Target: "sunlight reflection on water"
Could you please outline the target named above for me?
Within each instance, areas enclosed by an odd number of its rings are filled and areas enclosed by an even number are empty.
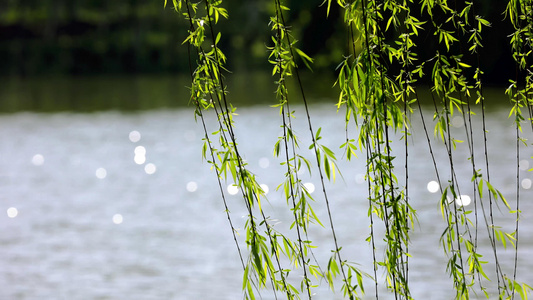
[[[519,164],[519,168],[523,171],[525,171],[529,169],[529,161],[527,160],[520,160]]]
[[[313,183],[307,182],[308,183],[304,183],[304,186],[311,195],[315,190],[315,185]]]
[[[472,201],[471,200],[470,196],[466,195],[461,195],[455,200],[457,204],[457,205],[462,206],[466,206],[470,205]]]
[[[527,178],[522,180],[521,185],[523,189],[530,189],[532,185],[532,183],[531,179]]]
[[[188,182],[186,186],[187,191],[191,192],[195,192],[196,191],[198,187],[196,182],[192,181],[190,182]]]
[[[239,187],[234,184],[232,184],[227,186],[227,192],[231,195],[236,195],[239,191]]]
[[[269,192],[269,188],[267,184],[260,184],[260,186],[266,196]]]
[[[141,165],[145,163],[146,161],[146,151],[145,147],[141,146],[137,146],[134,151],[134,162],[137,164]]]
[[[18,212],[17,208],[13,207],[9,207],[7,210],[7,215],[9,218],[13,218],[17,217],[18,213]]]
[[[43,155],[39,154],[37,154],[32,157],[32,163],[36,166],[40,166],[44,164],[44,159]]]
[[[144,146],[137,146],[134,151],[135,156],[136,155],[140,155],[142,156],[146,155],[146,150]]]
[[[139,132],[134,130],[129,133],[129,140],[134,143],[139,142],[141,138],[141,134]]]
[[[96,177],[100,179],[102,179],[106,178],[107,174],[107,172],[105,168],[98,168],[95,173]]]
[[[146,164],[144,169],[147,174],[151,175],[155,173],[156,171],[156,167],[153,163],[149,163],[147,164]]]
[[[113,216],[112,220],[114,224],[121,224],[123,221],[123,216],[120,214],[117,214],[113,215]]]
[[[435,193],[439,191],[440,187],[438,182],[436,181],[430,181],[427,185],[427,190],[431,193]]]

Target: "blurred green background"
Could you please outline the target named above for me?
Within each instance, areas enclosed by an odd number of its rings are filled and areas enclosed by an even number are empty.
[[[48,74],[100,74],[182,72],[188,71],[187,50],[180,44],[186,36],[187,24],[180,15],[173,11],[171,3],[165,9],[163,0],[142,1],[134,0],[55,0],[35,1],[7,0],[0,3],[0,55],[3,59],[0,69],[0,74],[26,76]],[[230,58],[230,68],[235,69],[266,67],[266,44],[269,40],[269,30],[268,26],[271,1],[259,0],[244,1],[228,1],[224,3],[230,13],[230,20],[221,22],[216,28],[224,34],[221,46],[229,57],[239,57],[238,61]],[[295,35],[300,39],[304,36],[310,50],[322,48],[326,40],[328,55],[317,61],[319,67],[334,61],[338,62],[343,53],[338,41],[330,37],[341,34],[342,30],[336,32],[339,15],[335,12],[326,22],[324,7],[319,7],[320,1],[293,1],[290,5],[296,14],[290,16]]]
[[[0,2],[0,76],[4,78],[0,95],[0,111],[10,111],[24,109],[45,109],[51,101],[72,102],[73,100],[56,100],[61,97],[49,94],[63,87],[66,94],[84,94],[89,96],[99,89],[103,92],[116,89],[114,93],[97,96],[102,100],[89,100],[95,103],[113,103],[114,96],[134,94],[136,89],[149,91],[154,89],[174,91],[171,77],[189,73],[187,48],[181,44],[187,34],[187,25],[181,16],[173,11],[171,3],[164,9],[164,0],[139,1],[135,0],[116,0],[112,1],[96,0],[5,0]],[[248,0],[244,1],[224,1],[224,6],[229,10],[230,20],[221,20],[216,29],[224,34],[220,46],[228,57],[228,69],[237,74],[248,73],[270,75],[266,46],[270,44],[269,15],[273,13],[272,0]],[[291,10],[286,16],[301,49],[315,59],[312,77],[319,81],[327,78],[328,83],[323,85],[329,88],[334,80],[327,77],[333,74],[336,66],[347,52],[347,35],[342,22],[343,17],[339,8],[334,4],[330,15],[326,19],[326,8],[322,0],[292,0],[286,1]],[[484,46],[479,57],[484,73],[484,82],[489,85],[503,86],[516,77],[508,36],[514,30],[504,17],[505,1],[487,0],[476,3],[476,13],[483,16],[493,24],[483,31]],[[438,46],[430,24],[426,24],[417,41],[421,61],[433,56]],[[128,104],[120,104],[123,108],[140,109],[144,105],[137,105],[138,99],[134,99]],[[184,83],[179,85],[179,93],[186,94],[184,77]],[[413,13],[419,13],[420,9],[413,3]],[[85,82],[78,78],[92,77],[91,81]],[[91,110],[91,104],[77,106]],[[167,99],[165,105],[172,105],[173,101]],[[155,94],[156,103],[163,101]],[[55,100],[41,99],[47,95]],[[151,82],[155,83],[154,87],[146,86]],[[318,97],[328,95],[319,93]]]

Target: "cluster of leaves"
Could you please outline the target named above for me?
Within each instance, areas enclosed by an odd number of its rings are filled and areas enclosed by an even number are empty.
[[[309,147],[314,153],[329,219],[329,223],[335,246],[326,268],[323,272],[313,272],[316,278],[326,279],[332,290],[334,290],[333,279],[342,274],[342,290],[350,299],[354,299],[364,292],[363,283],[363,273],[353,265],[342,259],[341,248],[338,243],[332,218],[330,206],[324,182],[324,173],[328,180],[334,180],[337,172],[336,159],[334,152],[320,143],[321,137],[321,127],[315,132],[313,127],[303,86],[299,74],[296,58],[300,58],[304,65],[309,68],[313,60],[301,50],[295,47],[296,41],[292,36],[282,13],[289,10],[280,0],[274,0],[275,10],[275,16],[271,17],[270,24],[273,34],[272,41],[274,46],[270,47],[270,62],[273,66],[273,75],[277,77],[277,87],[276,94],[282,118],[283,135],[275,145],[275,155],[280,156],[280,148],[283,143],[285,154],[285,163],[287,167],[286,179],[283,185],[287,201],[291,200],[300,247],[310,247],[310,242],[302,244],[301,239],[302,233],[307,236],[310,219],[321,225],[321,221],[317,218],[308,200],[314,200],[303,186],[298,176],[299,169],[304,165],[311,173],[310,161],[298,153],[298,139],[294,133],[292,122],[294,112],[290,109],[289,92],[286,83],[290,77],[296,77],[301,94],[308,122],[310,135],[312,143]],[[309,280],[304,266],[304,278],[309,298],[311,298]],[[316,265],[308,265],[309,269],[321,269]],[[301,258],[302,262],[307,261],[303,254]]]
[[[246,299],[255,299],[256,290],[264,288],[269,284],[273,287],[274,291],[281,291],[286,294],[288,299],[292,299],[298,294],[298,290],[289,284],[286,279],[290,270],[281,268],[280,256],[284,255],[290,258],[298,257],[299,248],[292,241],[275,230],[270,219],[266,216],[260,203],[266,195],[258,183],[254,174],[248,170],[246,163],[239,153],[238,146],[234,132],[234,123],[233,118],[236,109],[226,100],[227,93],[223,73],[226,59],[223,53],[217,45],[221,37],[220,33],[215,34],[214,27],[221,17],[228,18],[227,12],[221,5],[223,1],[206,1],[195,4],[189,1],[173,0],[175,10],[182,13],[185,19],[189,20],[189,34],[185,41],[197,53],[196,69],[191,71],[192,84],[191,91],[191,101],[196,107],[195,113],[203,125],[205,134],[203,152],[203,157],[212,165],[218,176],[220,191],[224,200],[227,216],[234,235],[235,242],[240,255],[244,273],[243,280],[243,288]],[[232,180],[241,192],[248,214],[245,224],[246,236],[246,243],[249,253],[248,258],[244,259],[235,235],[237,231],[233,226],[229,209],[225,199],[222,181]],[[206,128],[205,115],[209,112],[214,112],[218,121],[218,128],[212,133]],[[218,136],[218,140],[213,140],[212,135]]]
[[[338,0],[349,36],[350,51],[339,65],[337,84],[340,89],[338,109],[345,108],[346,141],[342,146],[348,159],[354,157],[359,149],[366,155],[370,232],[367,241],[372,245],[376,299],[378,297],[378,271],[384,271],[386,286],[396,299],[412,299],[409,283],[409,252],[410,234],[417,217],[415,209],[409,203],[409,165],[408,156],[412,114],[417,104],[441,191],[440,207],[446,226],[441,237],[442,248],[448,258],[447,271],[453,282],[457,299],[469,299],[472,292],[481,291],[489,298],[486,284],[490,279],[483,267],[486,263],[478,249],[479,210],[493,251],[499,299],[510,299],[517,293],[525,300],[529,286],[516,281],[516,263],[513,278],[505,276],[498,261],[496,240],[505,247],[509,242],[517,249],[519,206],[513,211],[504,196],[491,185],[487,148],[480,66],[470,73],[473,63],[465,60],[462,50],[466,48],[474,58],[481,47],[481,31],[491,23],[475,14],[473,2],[449,4],[445,1],[421,0],[420,18],[411,10],[412,0],[383,1],[371,0],[352,1]],[[196,115],[203,125],[205,133],[203,155],[217,173],[221,193],[243,267],[243,289],[245,299],[255,299],[262,289],[270,285],[275,295],[278,290],[289,299],[297,299],[302,292],[312,299],[313,280],[326,280],[333,291],[335,278],[341,277],[343,294],[353,300],[364,294],[363,279],[365,274],[340,256],[342,247],[338,244],[324,177],[333,181],[338,171],[335,152],[320,143],[322,129],[314,130],[299,72],[297,60],[309,68],[314,61],[298,48],[284,17],[289,8],[280,0],[273,0],[274,13],[269,22],[272,34],[269,58],[277,84],[276,95],[281,116],[283,133],[274,146],[274,155],[284,157],[282,164],[286,167],[285,179],[279,186],[294,217],[291,229],[295,231],[297,240],[290,239],[274,228],[261,203],[266,196],[240,154],[234,133],[233,117],[235,110],[227,99],[223,73],[226,59],[218,44],[222,36],[213,29],[221,17],[229,17],[220,0],[206,0],[196,3],[185,0],[173,0],[173,6],[189,23],[189,34],[185,41],[196,53],[189,56],[191,67],[191,101],[196,107]],[[291,78],[297,80],[312,142],[308,149],[313,150],[334,244],[332,255],[324,270],[316,260],[312,263],[314,245],[308,236],[310,224],[323,225],[313,210],[313,199],[297,174],[302,167],[311,172],[311,160],[300,154],[299,141],[292,124],[295,112],[291,107],[294,97],[286,83]],[[474,201],[474,211],[469,211],[460,204],[462,186],[457,181],[455,152],[457,143],[463,142],[452,137],[451,119],[459,115],[464,120],[465,136],[470,152]],[[533,12],[530,6],[511,0],[507,12],[517,31],[511,40],[518,68],[531,74],[527,60],[531,52],[530,38],[533,27],[529,17]],[[443,166],[438,166],[433,154],[433,147],[420,106],[416,82],[423,77],[429,82],[434,106],[434,136],[440,139],[449,159],[445,163],[449,169],[447,184],[441,182]],[[248,212],[246,223],[246,243],[249,255],[246,259],[242,256],[222,187],[222,181],[231,180],[239,187]],[[471,100],[481,106],[483,120],[485,176],[475,163]],[[526,76],[525,89],[518,89],[514,80],[509,89],[517,122],[517,138],[523,118],[520,107],[530,107],[531,77]],[[494,225],[493,204],[497,200],[517,215],[516,231],[511,233],[504,232]],[[441,49],[427,60],[419,61],[416,39],[423,30],[432,32]],[[397,179],[392,135],[400,133],[405,153],[405,178]],[[385,231],[381,237],[386,246],[383,256],[377,253],[375,243],[380,238],[374,229],[374,221],[377,217],[384,225]],[[299,289],[293,286],[288,278],[295,268],[301,268],[302,278]],[[206,128],[205,115],[214,112],[218,128],[212,133]],[[356,138],[349,138],[352,127],[359,133]],[[282,267],[282,257],[288,259],[289,267]],[[329,14],[332,3],[328,0],[326,5]],[[489,207],[482,200],[488,197]],[[192,71],[194,57],[197,63]]]
[[[520,172],[518,166],[520,159],[520,149],[522,145],[528,146],[525,141],[521,136],[522,130],[521,125],[526,118],[522,111],[523,108],[527,109],[527,119],[533,128],[533,112],[532,108],[533,100],[533,77],[531,61],[533,46],[531,39],[533,32],[533,24],[530,19],[533,14],[533,2],[529,0],[524,1],[510,0],[506,8],[506,14],[513,26],[515,31],[511,35],[510,43],[513,50],[513,58],[516,63],[516,78],[510,81],[510,85],[506,91],[513,105],[509,116],[514,116],[516,127],[516,151],[517,167],[516,178],[517,182],[516,191],[516,196],[517,200],[515,209],[510,211],[516,214],[516,222],[515,231],[510,234],[497,230],[495,238],[501,241],[505,247],[507,239],[515,248],[515,260],[513,276],[503,278],[512,295],[519,294],[522,298],[527,297],[527,293],[532,288],[526,284],[522,284],[516,281],[518,257],[518,238],[520,214]]]
[[[344,21],[351,34],[351,45],[352,53],[339,65],[340,69],[337,82],[341,91],[337,108],[346,107],[346,127],[348,131],[352,118],[359,133],[356,147],[355,140],[349,140],[343,145],[348,153],[358,147],[366,150],[369,211],[371,230],[368,240],[373,244],[374,274],[376,278],[379,266],[385,271],[387,285],[397,298],[411,299],[408,282],[408,256],[409,232],[416,217],[415,210],[409,205],[407,193],[407,176],[405,182],[405,186],[402,190],[394,171],[394,158],[391,154],[392,146],[390,131],[403,130],[405,142],[408,134],[408,119],[406,115],[409,110],[408,106],[413,100],[414,88],[412,84],[417,81],[412,76],[421,73],[421,68],[413,68],[417,53],[411,50],[416,46],[411,37],[417,34],[424,24],[410,14],[407,1],[399,2],[358,1],[354,2],[337,1],[344,10]],[[385,235],[383,239],[386,244],[385,254],[382,259],[377,258],[375,246],[376,235],[373,229],[374,216],[380,219],[385,225]],[[393,62],[401,65],[401,72],[394,79],[389,75],[388,64]],[[401,32],[392,46],[384,38],[388,31]],[[358,44],[362,44],[361,51],[356,51]],[[376,282],[376,296],[378,293],[378,282]],[[386,14],[391,17],[385,19]]]

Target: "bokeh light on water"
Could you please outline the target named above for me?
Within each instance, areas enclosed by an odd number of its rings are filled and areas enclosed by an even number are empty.
[[[39,154],[35,154],[32,158],[32,164],[36,166],[40,166],[44,164],[44,159],[43,155]]]
[[[145,163],[146,161],[146,156],[142,155],[135,155],[134,158],[134,162],[137,164],[141,165]]]
[[[456,199],[455,200],[456,204],[460,206],[467,206],[471,204],[471,197],[467,195],[461,195]]]
[[[305,183],[304,182],[304,186],[310,194],[314,192],[315,190],[315,185],[313,183],[309,182]]]
[[[117,224],[121,224],[123,221],[123,216],[120,214],[115,214],[112,219],[113,223],[119,225]]]
[[[198,186],[196,182],[192,181],[191,181],[187,183],[186,188],[188,192],[195,192],[197,190]]]
[[[96,170],[95,174],[98,179],[102,179],[106,178],[107,174],[107,173],[106,169],[101,167]]]
[[[440,187],[438,182],[436,181],[430,181],[427,185],[427,190],[431,193],[435,193],[439,191]]]
[[[524,159],[525,160],[520,160],[519,164],[519,168],[523,171],[527,171],[529,169],[529,165],[530,165],[529,161]]]
[[[261,189],[263,190],[265,195],[269,193],[269,188],[267,184],[260,184]]]
[[[145,163],[146,161],[146,148],[143,146],[137,146],[134,150],[134,161],[135,163],[140,165]]]
[[[456,116],[452,118],[451,122],[452,126],[456,128],[460,128],[464,126],[464,121],[463,117],[457,116]]]
[[[156,167],[153,163],[150,163],[146,164],[146,165],[144,169],[147,174],[151,175],[155,173],[156,171]]]
[[[141,135],[138,131],[134,130],[129,133],[129,140],[134,143],[135,143],[139,141],[140,141],[141,137]]]
[[[17,217],[18,213],[18,209],[14,207],[9,207],[7,210],[7,215],[9,218],[13,218]]]
[[[528,178],[521,180],[521,185],[523,189],[530,189],[532,186],[532,180]]]
[[[137,146],[136,148],[135,146],[134,154],[137,155],[145,156],[146,154],[146,148],[143,146]]]
[[[227,192],[231,195],[236,195],[239,191],[239,190],[238,186],[237,186],[233,184],[227,186]]]

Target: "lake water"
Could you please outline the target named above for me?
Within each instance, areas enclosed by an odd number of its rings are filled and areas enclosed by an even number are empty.
[[[242,269],[221,200],[215,175],[201,158],[203,133],[200,124],[195,123],[191,107],[131,112],[108,111],[91,113],[42,113],[22,112],[0,115],[0,248],[0,299],[241,299]],[[412,233],[410,280],[415,299],[453,299],[454,292],[445,271],[447,262],[439,245],[439,238],[445,227],[439,208],[439,193],[430,193],[426,185],[436,178],[418,116],[414,115],[413,134],[409,151],[410,204],[417,210],[419,221]],[[274,143],[280,133],[278,109],[262,106],[239,109],[236,118],[239,147],[259,181],[269,187],[267,214],[280,221],[278,228],[283,231],[292,221],[285,202],[275,188],[282,182],[284,169],[272,155]],[[367,184],[360,180],[365,171],[363,153],[360,159],[348,163],[338,160],[344,179],[338,178],[336,184],[327,184],[335,224],[344,259],[359,263],[364,271],[372,272],[370,247],[365,241],[369,233],[366,196]],[[492,183],[506,195],[511,205],[515,204],[516,174],[515,133],[512,120],[507,119],[507,109],[487,112]],[[518,280],[533,283],[533,209],[531,185],[532,174],[521,170],[521,194],[522,218],[520,232]],[[343,118],[332,104],[312,106],[312,116],[315,128],[323,127],[324,143],[334,150],[345,141]],[[463,194],[472,194],[470,165],[466,159],[467,144],[458,144],[456,167]],[[315,253],[321,264],[326,265],[333,246],[328,228],[314,228],[312,238],[319,247]],[[242,229],[245,212],[241,197],[228,195],[228,203],[235,226]],[[303,111],[295,106],[297,118],[295,125],[302,140],[302,153],[310,157],[308,136]],[[438,140],[432,140],[443,179],[447,180],[446,154]],[[500,260],[506,273],[512,275],[513,251],[500,249]],[[477,162],[482,169],[483,160],[480,135],[480,117],[475,117]],[[480,250],[487,260],[493,260],[486,238],[486,230],[480,225]],[[533,167],[533,149],[522,147],[522,167],[526,170]],[[325,205],[319,192],[315,192],[315,209],[326,224]],[[513,218],[497,211],[498,221],[510,231],[514,228]],[[316,289],[316,299],[342,298],[341,292],[332,297],[325,288]],[[403,174],[403,143],[398,143],[398,174]],[[302,180],[318,185],[318,177],[303,173]],[[366,281],[368,299],[375,299],[372,282]],[[494,269],[489,263],[485,272],[492,274]],[[380,298],[392,299],[380,289]],[[264,299],[273,299],[271,294],[265,292]],[[431,120],[431,111],[426,111],[426,117]],[[459,139],[462,127],[456,129]]]

